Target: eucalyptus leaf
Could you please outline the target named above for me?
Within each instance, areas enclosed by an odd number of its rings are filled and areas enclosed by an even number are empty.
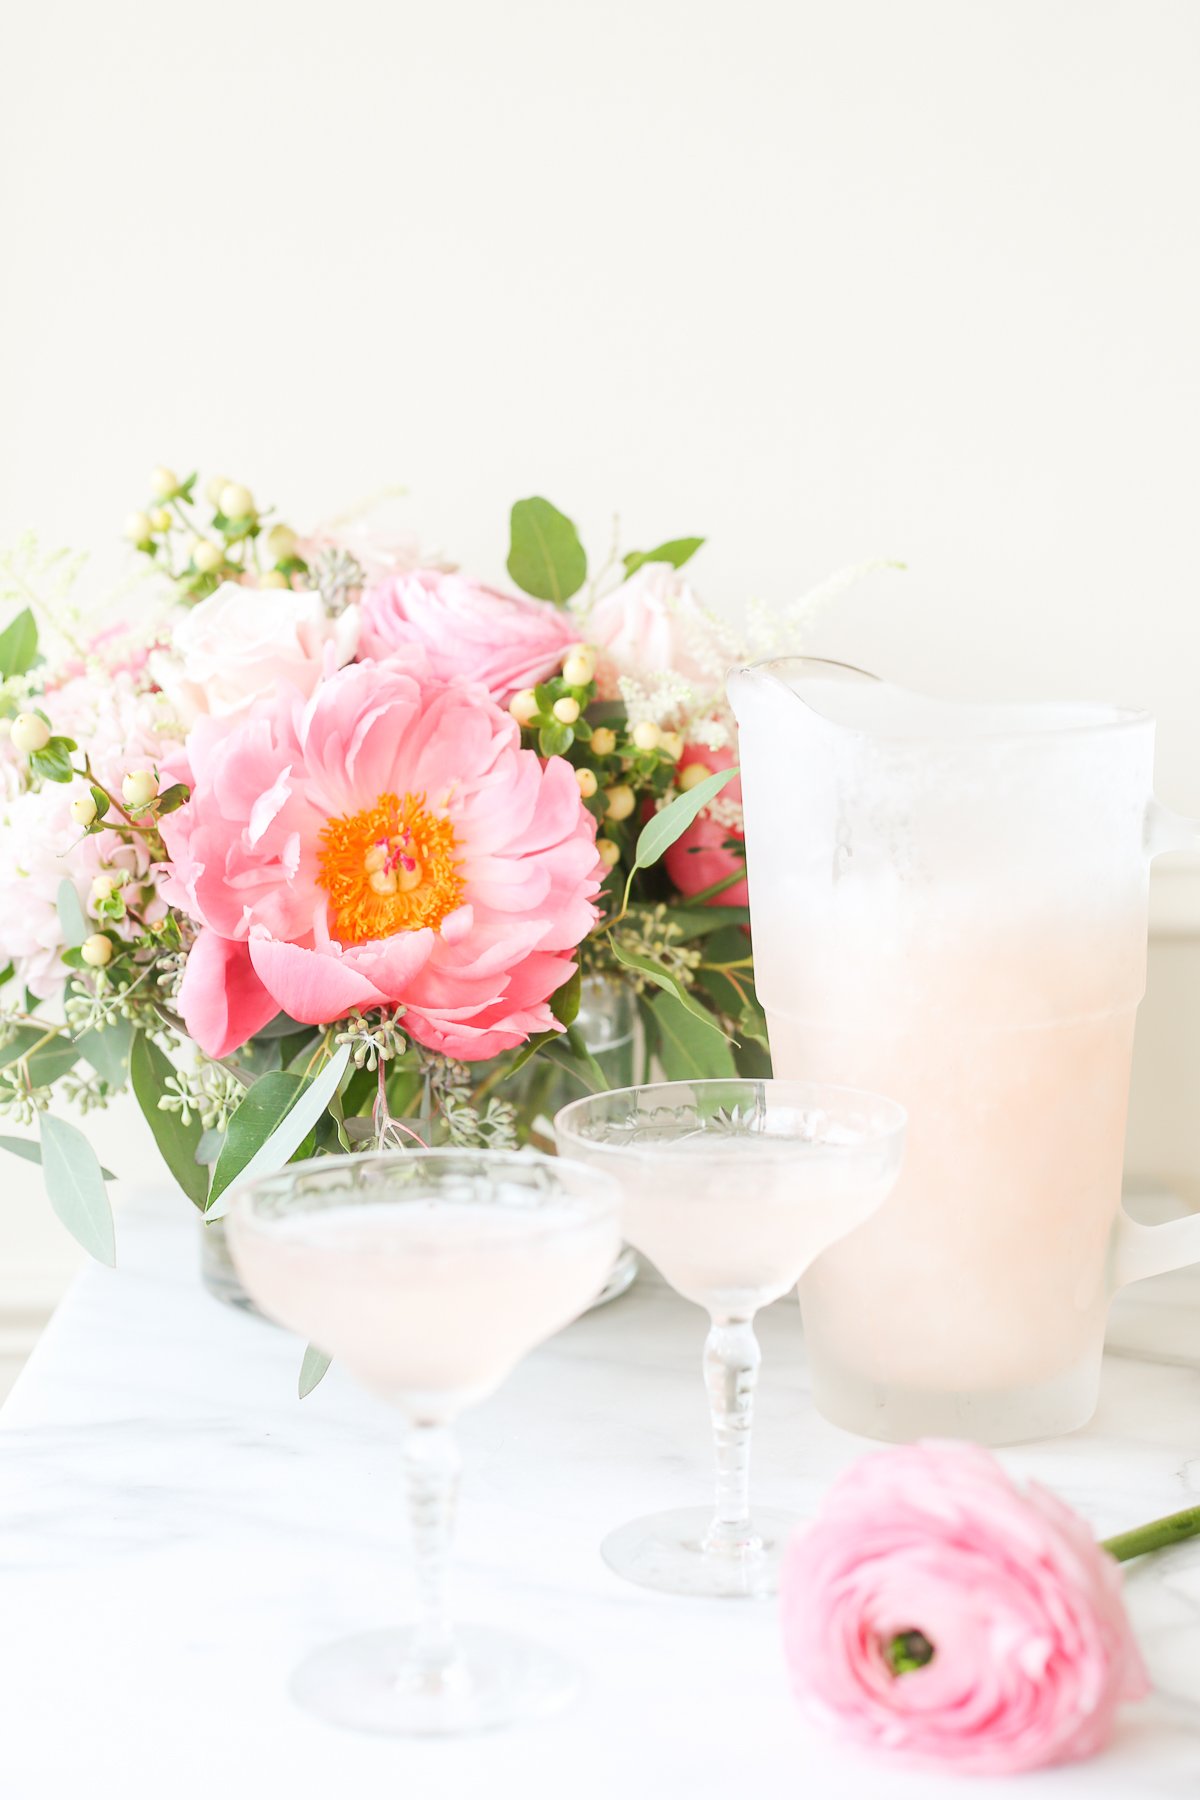
[[[702,537],[687,537],[664,542],[651,551],[626,553],[623,560],[626,579],[643,565],[653,563],[667,563],[677,569],[682,567],[702,546],[706,540]]]
[[[16,615],[0,635],[0,681],[27,673],[36,661],[38,650],[38,631],[33,613],[28,607]]]
[[[228,1209],[228,1200],[219,1199],[237,1176],[245,1180],[282,1169],[313,1131],[339,1087],[350,1058],[350,1044],[343,1044],[315,1078],[307,1082],[285,1073],[267,1074],[249,1090],[230,1120],[225,1148],[214,1171],[213,1186],[207,1217],[221,1217]],[[299,1081],[299,1091],[285,1102],[285,1086],[295,1088]]]
[[[667,1079],[685,1081],[734,1076],[737,1071],[732,1049],[728,1041],[710,1025],[703,1023],[671,993],[663,991],[650,1004],[657,1028],[659,1057]]]
[[[57,913],[65,945],[71,949],[82,945],[89,933],[88,923],[74,881],[64,876],[58,887],[56,901]]]
[[[16,1027],[8,1042],[0,1050],[0,1067],[9,1066],[27,1056],[30,1079],[34,1086],[50,1086],[73,1068],[79,1057],[79,1047],[60,1031],[51,1035],[34,1024]]]
[[[650,867],[659,860],[666,850],[681,837],[702,811],[739,772],[737,766],[715,773],[677,797],[650,818],[640,832],[635,849],[634,868],[639,869]]]
[[[677,1000],[679,1004],[712,1033],[721,1038],[726,1035],[713,1017],[682,985],[674,975],[648,955],[626,949],[610,938],[610,948],[616,959],[624,966],[640,973]]]
[[[103,1031],[91,1030],[82,1034],[77,1041],[80,1052],[112,1090],[125,1086],[129,1073],[129,1063],[133,1037],[133,1026],[128,1020],[118,1019],[106,1025]]]
[[[319,1384],[330,1367],[332,1358],[309,1343],[305,1350],[301,1365],[298,1382],[298,1392],[300,1400],[306,1398]]]
[[[36,1165],[41,1165],[43,1159],[40,1143],[36,1140],[16,1137],[8,1135],[0,1135],[0,1149]],[[102,1167],[101,1173],[105,1181],[116,1179],[112,1171]]]
[[[159,1109],[158,1101],[167,1090],[167,1081],[176,1071],[164,1052],[143,1033],[137,1033],[130,1054],[130,1080],[135,1095],[168,1170],[193,1204],[203,1209],[208,1192],[209,1176],[198,1155],[204,1133],[199,1119],[194,1115],[186,1126],[179,1112]]]
[[[587,558],[574,524],[547,500],[541,497],[532,497],[513,504],[510,522],[510,550],[507,562],[508,572],[519,587],[532,596],[561,605],[581,588],[587,576]]]
[[[44,1181],[51,1206],[65,1227],[91,1256],[111,1267],[115,1265],[115,1238],[112,1215],[102,1169],[91,1145],[81,1130],[49,1113],[41,1113],[39,1123]]]

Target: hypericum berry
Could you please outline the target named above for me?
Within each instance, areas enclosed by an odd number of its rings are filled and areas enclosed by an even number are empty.
[[[161,534],[166,532],[170,529],[173,522],[171,513],[164,507],[153,508],[149,515],[148,514],[153,530],[157,533]]]
[[[648,752],[656,749],[659,745],[661,737],[661,731],[657,724],[651,721],[643,721],[636,725],[632,733],[633,742],[637,749]]]
[[[269,570],[261,573],[256,578],[258,587],[265,589],[285,589],[289,587],[290,583],[286,574],[279,570]]]
[[[89,897],[92,905],[96,907],[111,897],[112,893],[122,885],[122,879],[117,875],[101,873],[94,877],[91,884]]]
[[[587,645],[580,645],[572,648],[565,659],[562,672],[564,680],[571,686],[586,686],[594,679],[596,665],[594,653]]]
[[[230,485],[228,479],[223,475],[214,475],[205,483],[204,492],[207,499],[214,508],[220,508],[221,497],[226,487]]]
[[[209,540],[194,538],[191,543],[190,552],[192,563],[199,572],[205,574],[215,572],[223,562],[223,553],[220,547]]]
[[[581,710],[579,702],[572,697],[563,697],[554,702],[553,709],[553,715],[558,722],[565,725],[572,725],[578,720]]]
[[[606,838],[597,838],[596,843],[596,850],[605,868],[610,869],[614,867],[620,859],[620,848],[613,840]]]
[[[510,715],[523,727],[528,726],[540,710],[533,689],[526,688],[515,692],[508,704]]]
[[[158,796],[159,784],[154,774],[148,770],[139,770],[127,773],[122,782],[122,797],[126,805],[136,808],[146,806]]]
[[[591,748],[594,754],[601,756],[613,755],[617,746],[617,739],[614,731],[606,727],[599,727],[593,733],[591,741]]]
[[[677,784],[681,792],[689,792],[711,776],[714,771],[701,760],[690,764],[679,773]]]
[[[241,520],[253,516],[255,509],[254,499],[250,490],[242,484],[228,482],[221,490],[219,502],[220,511],[226,518]]]
[[[127,515],[123,528],[125,538],[137,545],[149,542],[153,534],[153,527],[148,513],[137,511]]]
[[[267,531],[264,542],[267,553],[276,562],[287,560],[295,554],[297,540],[295,532],[287,524],[277,523]]]
[[[591,798],[598,792],[598,782],[595,772],[589,768],[581,767],[576,770],[576,779],[582,798],[586,800]]]
[[[672,760],[677,761],[682,754],[685,747],[684,740],[681,734],[675,731],[663,731],[660,735],[658,748]]]
[[[151,491],[160,499],[172,498],[179,490],[180,484],[178,477],[174,471],[167,467],[159,465],[151,472],[149,483]]]
[[[49,725],[38,714],[26,712],[17,715],[12,724],[11,739],[14,748],[22,755],[29,756],[44,749],[49,742],[52,734]]]
[[[633,813],[636,803],[636,798],[632,788],[624,784],[619,784],[608,789],[606,795],[606,816],[618,823],[626,819]]]
[[[83,829],[87,829],[94,823],[97,816],[97,807],[95,799],[90,792],[85,792],[71,802],[70,810],[73,821]]]
[[[113,947],[110,939],[102,933],[95,933],[88,937],[80,947],[80,954],[84,963],[93,968],[103,968],[111,961],[113,954]]]

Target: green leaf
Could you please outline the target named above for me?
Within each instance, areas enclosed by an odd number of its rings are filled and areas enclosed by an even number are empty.
[[[543,1054],[545,1058],[578,1080],[586,1092],[606,1092],[610,1085],[604,1072],[583,1041],[576,1027],[572,1027],[544,1046]]]
[[[513,504],[510,522],[510,550],[507,562],[508,572],[519,587],[532,596],[561,605],[582,587],[587,575],[587,558],[573,523],[544,498],[532,497]]]
[[[639,972],[677,1000],[681,1006],[712,1033],[724,1040],[725,1034],[712,1016],[682,985],[672,973],[647,955],[626,949],[610,938],[609,946],[617,961],[629,968]]]
[[[736,767],[719,771],[676,798],[650,818],[640,832],[635,850],[634,869],[647,868],[656,863],[667,849],[680,838],[701,812],[740,771]]]
[[[99,787],[91,785],[89,790],[96,808],[96,820],[98,821],[106,815],[110,808],[110,801],[108,795]]]
[[[553,1016],[561,1025],[568,1026],[574,1023],[580,1009],[582,990],[582,976],[580,967],[577,963],[568,981],[556,990],[551,997],[550,1003]]]
[[[670,922],[675,928],[674,942],[682,942],[703,938],[729,927],[740,927],[749,922],[749,910],[745,907],[720,906],[674,907],[670,911]],[[742,937],[743,954],[749,954],[749,938]]]
[[[29,764],[32,771],[43,779],[65,784],[74,780],[77,773],[71,761],[71,754],[77,747],[74,741],[66,737],[52,736],[44,748],[31,754]]]
[[[658,1034],[659,1057],[667,1080],[695,1080],[735,1076],[736,1066],[730,1043],[710,1024],[702,1022],[671,993],[663,991],[650,1003]]]
[[[204,1208],[208,1191],[209,1171],[196,1160],[203,1132],[200,1121],[194,1114],[189,1125],[184,1125],[179,1113],[159,1109],[158,1100],[166,1091],[167,1080],[175,1071],[170,1059],[143,1033],[139,1033],[134,1040],[130,1054],[130,1078],[134,1093],[170,1173],[194,1205]]]
[[[313,1391],[323,1378],[331,1364],[332,1358],[309,1343],[305,1350],[298,1379],[298,1393],[301,1401]]]
[[[257,1175],[274,1172],[285,1166],[320,1120],[339,1086],[350,1057],[350,1044],[344,1044],[311,1082],[287,1073],[266,1074],[250,1089],[229,1121],[225,1148],[215,1167],[207,1217],[223,1217],[229,1204],[214,1205],[236,1178],[250,1179]]]
[[[38,636],[36,622],[30,608],[24,608],[0,634],[0,680],[27,673],[37,660]]]
[[[57,913],[65,944],[71,949],[82,945],[89,933],[89,927],[75,884],[65,876],[60,882],[57,892]]]
[[[182,783],[174,783],[166,788],[151,805],[150,810],[155,810],[159,816],[164,816],[173,812],[186,804],[190,797],[190,788]]]
[[[539,729],[539,753],[544,757],[563,755],[570,747],[574,740],[574,732],[572,727],[555,720]]]
[[[33,1086],[51,1086],[74,1066],[79,1056],[78,1047],[61,1032],[44,1043],[40,1043],[47,1033],[36,1026],[26,1025],[17,1027],[9,1041],[0,1050],[0,1067],[6,1067],[28,1056],[28,1070]],[[40,1048],[33,1050],[33,1046],[40,1044]]]
[[[682,567],[702,546],[706,540],[702,537],[687,537],[665,542],[648,552],[630,552],[623,557],[626,579],[646,563],[668,563],[677,569]]]
[[[0,1135],[0,1149],[15,1155],[19,1158],[40,1166],[43,1160],[40,1143],[35,1140],[4,1135]],[[110,1170],[102,1167],[101,1174],[106,1182],[116,1178]]]
[[[123,1087],[128,1078],[133,1029],[129,1020],[117,1019],[103,1029],[85,1032],[77,1041],[80,1052],[112,1090]]]
[[[50,1203],[61,1222],[90,1255],[111,1267],[115,1265],[115,1238],[112,1215],[102,1170],[95,1153],[82,1131],[46,1112],[39,1119],[44,1180]]]

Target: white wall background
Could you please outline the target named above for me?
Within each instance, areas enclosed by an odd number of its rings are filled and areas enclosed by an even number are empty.
[[[5,9],[0,24],[0,538],[35,524],[48,541],[98,548],[96,583],[122,566],[115,535],[156,461],[239,477],[300,526],[390,481],[410,484],[412,522],[483,574],[501,573],[510,499],[541,490],[574,516],[599,550],[619,510],[628,544],[691,531],[710,534],[695,579],[720,604],[793,595],[835,566],[885,552],[906,560],[907,574],[871,576],[819,629],[825,649],[925,686],[997,694],[1075,693],[1151,705],[1161,716],[1161,795],[1200,812],[1198,433],[1200,410],[1200,7],[1191,0],[347,0],[211,0],[190,9],[149,0],[45,0]]]

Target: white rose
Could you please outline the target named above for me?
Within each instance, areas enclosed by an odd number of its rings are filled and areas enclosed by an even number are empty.
[[[172,630],[171,649],[157,652],[152,660],[152,672],[187,728],[202,714],[230,715],[287,683],[310,695],[325,669],[328,645],[336,668],[351,660],[358,642],[358,609],[349,608],[334,620],[328,616],[318,593],[224,584],[185,615]]]
[[[592,608],[582,636],[602,650],[603,659],[617,674],[640,678],[650,674],[672,672],[700,688],[710,688],[718,684],[719,673],[714,670],[712,653],[706,659],[704,650],[718,651],[719,629],[712,615],[697,598],[683,574],[668,563],[646,563]]]

